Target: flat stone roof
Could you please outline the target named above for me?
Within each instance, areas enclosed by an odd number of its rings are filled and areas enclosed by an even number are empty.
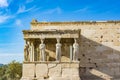
[[[120,20],[116,21],[112,21],[111,19],[111,21],[107,20],[109,21],[74,21],[62,22],[39,22],[36,20],[32,20],[31,24],[73,24],[86,23],[120,23]]]

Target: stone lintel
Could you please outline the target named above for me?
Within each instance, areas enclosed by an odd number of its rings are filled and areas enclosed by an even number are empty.
[[[24,38],[25,39],[30,39],[34,38],[32,39],[37,38],[59,38],[57,37],[64,38],[79,38],[80,36],[80,30],[47,30],[43,31],[31,30],[23,30]]]

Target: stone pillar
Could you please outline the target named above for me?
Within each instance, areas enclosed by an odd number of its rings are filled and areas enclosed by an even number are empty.
[[[71,44],[70,47],[70,63],[73,59],[73,52],[72,48],[73,48]]]
[[[27,61],[29,61],[29,43],[26,39],[25,41],[24,52],[24,59],[25,63]]]
[[[62,38],[57,38],[56,51],[56,61],[60,61],[61,59],[61,46],[62,46],[60,42],[60,39]]]
[[[77,43],[77,39],[75,37],[73,47],[73,61],[78,61],[79,48],[79,44]]]
[[[39,45],[40,53],[40,61],[45,61],[46,59],[45,46],[44,42],[44,38],[41,39],[41,44]]]

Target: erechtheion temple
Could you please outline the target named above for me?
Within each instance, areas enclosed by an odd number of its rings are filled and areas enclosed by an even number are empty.
[[[31,26],[30,30],[23,30],[24,37],[25,43],[24,54],[24,58],[22,76],[21,80],[120,80],[120,22],[118,21],[98,21],[100,22],[94,21],[74,22],[39,22],[36,20],[31,21]]]

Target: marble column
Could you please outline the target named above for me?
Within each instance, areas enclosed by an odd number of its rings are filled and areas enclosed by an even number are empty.
[[[73,59],[73,49],[71,48],[73,48],[71,44],[70,47],[70,63]]]
[[[61,61],[61,46],[62,46],[60,42],[61,38],[57,38],[56,51],[56,61]]]
[[[44,42],[44,38],[41,39],[41,44],[39,45],[40,53],[40,61],[45,61],[46,59],[45,46]]]
[[[79,44],[77,43],[77,39],[75,37],[73,47],[73,61],[78,61],[79,48]]]

